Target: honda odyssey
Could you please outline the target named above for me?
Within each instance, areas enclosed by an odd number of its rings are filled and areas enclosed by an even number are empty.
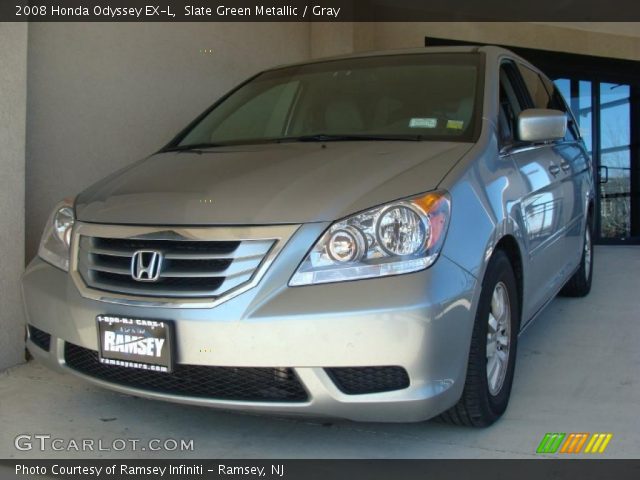
[[[257,74],[224,96],[155,154],[109,176],[53,210],[36,256],[23,276],[29,352],[47,366],[119,392],[178,403],[252,411],[344,418],[365,421],[421,421],[438,415],[455,424],[486,426],[498,419],[508,407],[519,335],[558,293],[582,297],[590,291],[593,261],[594,194],[591,162],[571,112],[555,85],[532,65],[508,51],[494,47],[449,47],[355,55],[278,67]]]

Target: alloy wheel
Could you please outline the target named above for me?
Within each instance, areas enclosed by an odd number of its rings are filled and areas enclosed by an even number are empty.
[[[585,278],[588,278],[590,273],[591,268],[592,256],[592,252],[591,235],[589,227],[587,226],[585,235],[584,250],[584,258]]]
[[[486,368],[488,389],[491,395],[497,396],[502,389],[508,368],[509,357],[511,320],[511,311],[508,293],[505,283],[499,282],[495,287],[492,295],[488,323],[486,352],[487,362]]]

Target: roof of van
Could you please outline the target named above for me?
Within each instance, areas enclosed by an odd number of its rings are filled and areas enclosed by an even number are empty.
[[[428,47],[386,50],[362,52],[326,57],[279,65],[266,70],[270,70],[302,65],[327,62],[337,60],[383,56],[415,54],[442,53],[465,53],[482,52],[498,54],[503,53],[516,58],[521,58],[512,52],[506,49],[500,47],[487,45],[475,45],[472,44],[464,46],[448,46]]]

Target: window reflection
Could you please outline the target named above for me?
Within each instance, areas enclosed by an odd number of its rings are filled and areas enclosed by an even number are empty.
[[[526,216],[526,226],[529,240],[533,240],[550,237],[556,231],[560,212],[562,208],[561,203],[563,199],[556,199],[551,192],[545,192],[538,195],[533,196],[525,206]]]

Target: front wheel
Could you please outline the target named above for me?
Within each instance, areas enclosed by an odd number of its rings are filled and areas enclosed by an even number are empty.
[[[489,262],[483,283],[473,330],[465,383],[462,397],[456,405],[441,415],[441,419],[451,424],[479,427],[490,426],[506,411],[510,395],[514,372],[520,311],[519,307],[516,281],[512,266],[506,254],[498,249]]]
[[[578,269],[565,285],[561,291],[561,295],[571,297],[584,297],[590,293],[593,273],[593,260],[594,256],[592,239],[591,224],[591,218],[587,218],[583,242],[583,248],[581,260]]]

